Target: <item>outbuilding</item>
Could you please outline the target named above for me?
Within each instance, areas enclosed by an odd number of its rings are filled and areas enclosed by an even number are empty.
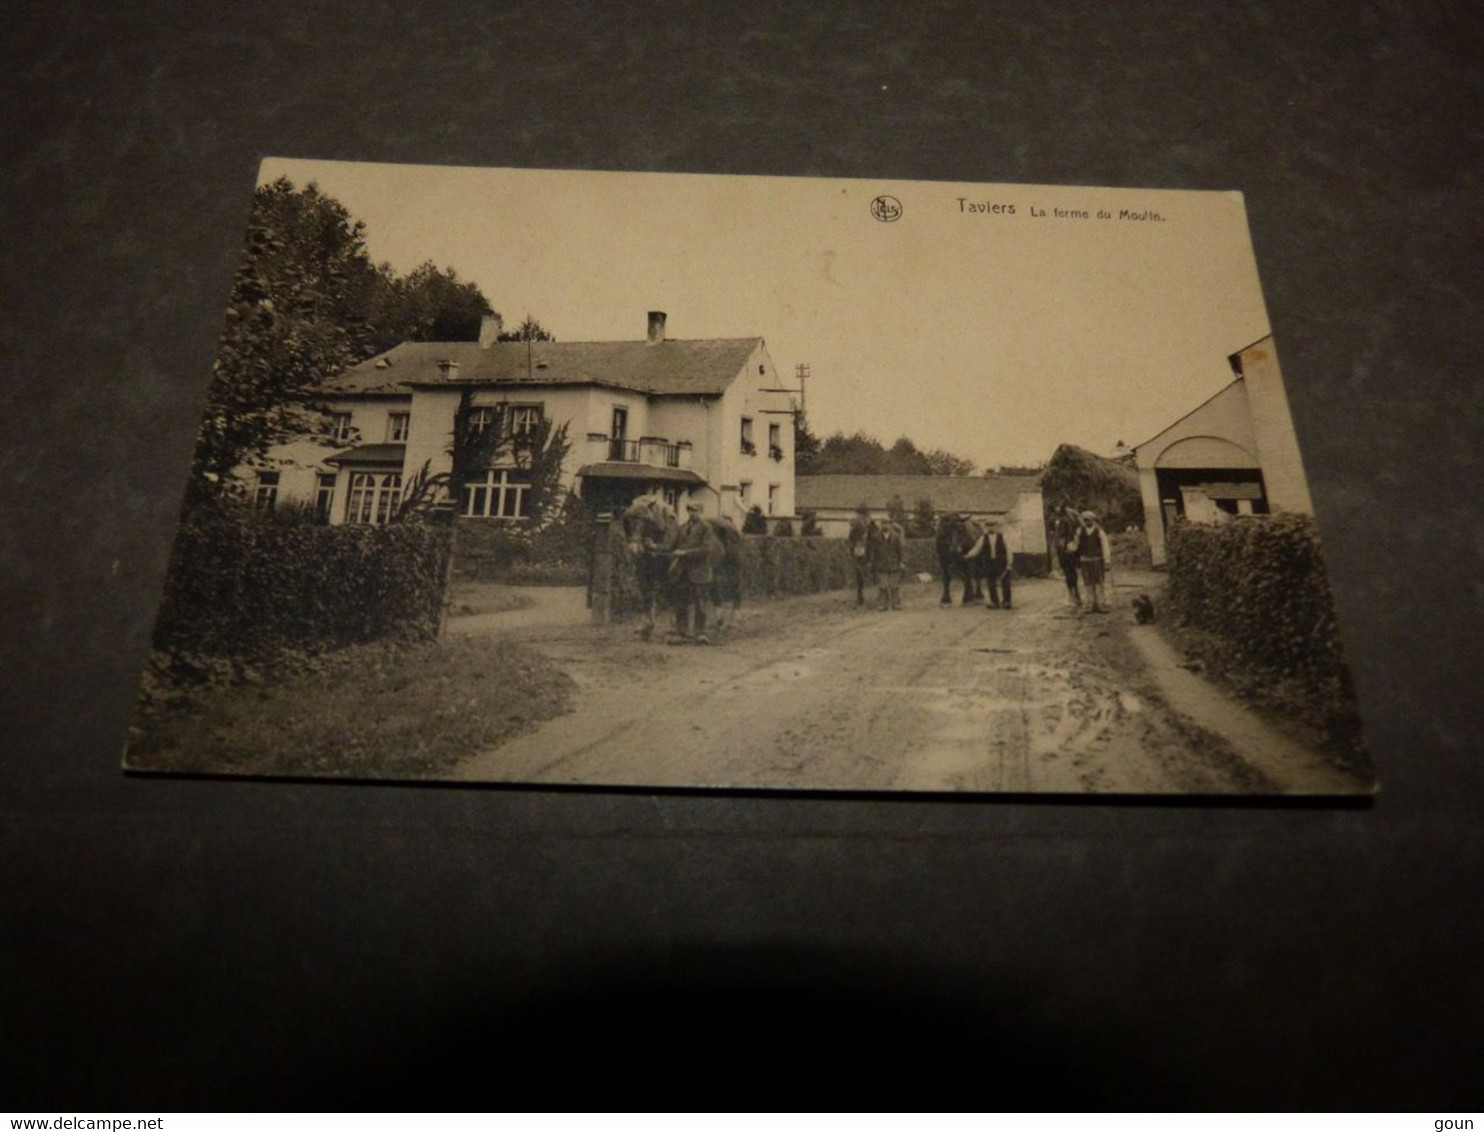
[[[1274,343],[1270,335],[1228,356],[1235,380],[1134,450],[1153,564],[1165,563],[1165,532],[1176,519],[1201,523],[1220,523],[1225,517],[1285,511],[1313,514]]]
[[[873,519],[885,519],[894,505],[899,504],[911,517],[925,500],[935,515],[957,513],[980,520],[998,521],[1012,551],[1028,554],[1046,554],[1046,542],[1042,495],[1038,476],[1008,475],[963,476],[835,474],[796,477],[796,493],[800,513],[811,512],[825,536],[845,538],[858,507],[865,505]]]

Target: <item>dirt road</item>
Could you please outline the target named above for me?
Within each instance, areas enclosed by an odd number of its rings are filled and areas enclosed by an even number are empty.
[[[1285,747],[1282,760],[1265,756],[1263,725],[1237,704],[1217,696],[1191,716],[1171,707],[1158,668],[1128,636],[1134,631],[1122,591],[1113,615],[1076,617],[1067,609],[1064,590],[1051,580],[1019,583],[1014,612],[939,606],[936,586],[910,585],[902,612],[861,611],[839,592],[746,608],[738,625],[709,648],[641,642],[630,624],[596,629],[573,619],[539,625],[526,618],[517,636],[556,660],[579,684],[575,711],[459,766],[458,777],[482,781],[811,789],[1097,793],[1180,793],[1319,792],[1346,787],[1320,761]],[[452,634],[500,631],[498,618],[450,622]]]

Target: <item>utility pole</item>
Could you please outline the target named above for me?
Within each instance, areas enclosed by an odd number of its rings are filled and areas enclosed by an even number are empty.
[[[801,416],[806,416],[807,410],[806,381],[810,375],[810,365],[804,362],[796,363],[795,371],[799,386],[800,399],[799,412]]]

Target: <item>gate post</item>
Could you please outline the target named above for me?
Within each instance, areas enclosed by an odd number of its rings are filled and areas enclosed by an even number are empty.
[[[611,519],[607,514],[599,516],[595,523],[592,565],[589,582],[589,598],[591,622],[595,625],[607,625],[611,618],[611,596],[613,573],[613,552],[611,532]]]

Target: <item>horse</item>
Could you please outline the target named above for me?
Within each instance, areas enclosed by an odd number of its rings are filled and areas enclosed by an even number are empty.
[[[741,606],[741,579],[744,538],[729,518],[713,518],[707,520],[715,537],[717,546],[712,555],[713,577],[712,602],[717,612],[716,624],[719,629],[726,627],[729,611],[734,618]]]
[[[679,533],[679,523],[671,511],[652,498],[640,498],[624,511],[621,520],[624,536],[634,563],[644,622],[639,634],[647,641],[654,631],[657,607],[668,599],[671,553]]]
[[[954,513],[940,517],[935,537],[935,550],[939,561],[942,590],[940,605],[952,605],[951,582],[955,577],[963,582],[962,604],[967,605],[982,599],[980,563],[985,559],[981,556],[971,560],[968,556],[985,532],[977,524]]]
[[[672,596],[671,570],[672,552],[680,530],[680,523],[670,510],[651,496],[636,500],[621,516],[624,536],[634,563],[644,621],[639,634],[647,640],[653,635],[657,608],[670,604]],[[714,537],[711,558],[713,573],[711,599],[718,612],[716,627],[724,629],[729,613],[734,616],[740,608],[743,537],[728,518],[711,518],[706,520]]]

